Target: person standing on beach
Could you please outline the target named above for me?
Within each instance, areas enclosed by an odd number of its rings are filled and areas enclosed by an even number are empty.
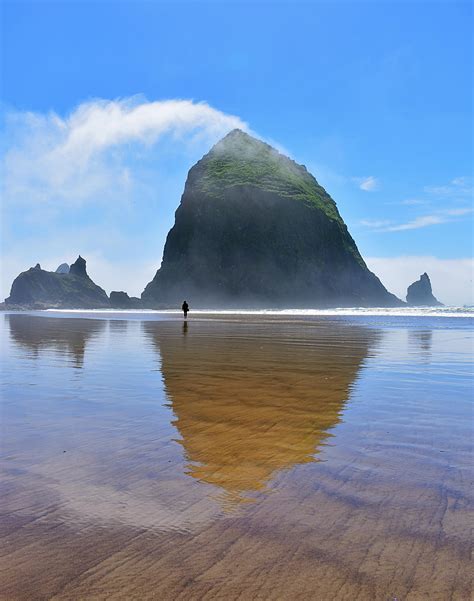
[[[187,319],[187,314],[189,310],[189,306],[186,300],[184,300],[182,306],[182,310],[184,315],[184,319]]]

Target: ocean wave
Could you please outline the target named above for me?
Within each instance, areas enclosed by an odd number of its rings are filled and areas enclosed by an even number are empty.
[[[190,311],[194,315],[249,315],[256,316],[260,315],[279,316],[371,316],[391,317],[474,317],[474,307],[453,307],[417,307],[395,308],[357,308],[307,309],[199,309]],[[120,315],[181,315],[181,310],[175,309],[160,310],[142,309],[97,309],[93,310],[83,309],[47,309],[46,312],[75,314]]]

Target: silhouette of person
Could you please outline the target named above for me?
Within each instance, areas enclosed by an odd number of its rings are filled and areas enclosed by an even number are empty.
[[[182,305],[182,310],[184,315],[184,319],[187,319],[187,314],[189,310],[189,306],[186,300],[185,299]]]

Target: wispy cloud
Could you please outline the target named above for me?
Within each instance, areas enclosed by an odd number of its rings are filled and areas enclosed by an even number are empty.
[[[390,220],[378,220],[364,219],[359,221],[359,224],[366,227],[374,229],[377,229],[388,226],[392,223]]]
[[[362,178],[353,178],[359,186],[361,190],[370,192],[375,191],[379,189],[379,183],[378,179],[373,176],[370,176]]]
[[[354,185],[361,190],[368,192],[373,192],[379,190],[381,186],[380,180],[374,176],[369,176],[361,177],[357,176],[345,175],[324,164],[311,161],[305,161],[308,167],[309,171],[313,173],[319,181],[323,182],[324,185],[329,187],[333,186],[342,187],[347,185],[353,187]]]
[[[461,208],[447,209],[441,212],[443,213],[443,214],[451,216],[461,216],[469,214],[473,212],[473,208],[469,207],[463,207],[465,208]]]
[[[461,176],[463,177],[457,177],[452,180],[451,183],[456,186],[462,186],[464,187],[469,185],[470,178],[466,176]]]
[[[423,228],[429,226],[443,223],[447,221],[445,217],[438,215],[427,215],[418,217],[408,222],[400,224],[395,225],[391,225],[379,231],[392,232],[410,230]]]
[[[427,215],[419,216],[405,223],[395,223],[390,220],[372,220],[368,219],[360,220],[359,224],[379,232],[393,232],[411,230],[423,228],[434,225],[452,222],[454,217],[461,217],[472,213],[473,209],[469,207],[464,208],[442,209],[433,214]]]
[[[423,199],[408,199],[401,201],[399,204],[407,206],[412,206],[423,205],[428,204],[428,201]]]
[[[460,176],[452,179],[448,184],[438,185],[432,185],[424,186],[421,196],[405,199],[394,204],[406,206],[429,205],[435,205],[440,202],[448,203],[455,202],[466,202],[469,197],[473,195],[472,179],[467,176]]]
[[[8,150],[5,156],[3,202],[27,203],[62,202],[74,203],[95,200],[99,197],[129,187],[133,180],[133,173],[120,161],[120,151],[134,143],[148,148],[166,135],[188,143],[203,137],[211,143],[235,127],[248,130],[248,126],[238,117],[226,114],[204,103],[198,103],[188,100],[174,100],[150,102],[137,97],[118,100],[96,100],[81,104],[66,117],[62,117],[57,114],[16,113],[8,115],[6,136]]]
[[[440,197],[448,197],[457,198],[461,197],[472,196],[473,192],[472,181],[470,177],[465,176],[461,176],[452,179],[449,184],[424,186],[424,191],[428,194]]]

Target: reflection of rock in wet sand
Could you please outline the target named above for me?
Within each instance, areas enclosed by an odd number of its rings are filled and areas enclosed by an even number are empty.
[[[410,330],[408,331],[410,343],[415,349],[419,349],[419,353],[424,359],[429,359],[431,355],[432,339],[433,334],[432,330]]]
[[[329,325],[245,322],[191,322],[184,333],[181,324],[167,322],[144,322],[144,329],[161,355],[164,383],[170,399],[189,464],[189,473],[197,479],[223,488],[229,496],[238,499],[242,492],[261,490],[276,471],[313,460],[319,446],[329,437],[328,430],[340,421],[340,414],[362,362],[367,355],[374,333],[366,329],[333,323]]]
[[[121,320],[112,319],[108,320],[109,327],[109,331],[113,333],[116,333],[120,335],[126,335],[128,328],[129,323],[126,319],[122,320]]]
[[[82,367],[84,359],[85,348],[88,341],[92,336],[97,335],[104,330],[106,322],[101,320],[66,318],[55,318],[18,314],[6,314],[6,319],[9,326],[10,335],[15,344],[27,350],[31,356],[36,357],[43,351],[48,351],[52,350],[58,353],[73,358],[76,367]]]

